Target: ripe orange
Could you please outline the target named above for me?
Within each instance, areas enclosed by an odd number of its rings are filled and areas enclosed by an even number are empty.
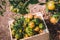
[[[57,19],[53,17],[51,17],[50,20],[51,23],[56,24],[57,23]]]
[[[55,5],[54,1],[49,1],[51,2],[48,2],[47,6],[49,10],[54,10],[55,9]]]
[[[35,25],[34,22],[31,21],[29,24],[30,29],[31,28],[34,28]]]
[[[32,14],[28,14],[28,18],[31,19],[33,18],[33,15]]]
[[[37,26],[34,30],[34,31],[38,31],[37,32],[41,29]]]

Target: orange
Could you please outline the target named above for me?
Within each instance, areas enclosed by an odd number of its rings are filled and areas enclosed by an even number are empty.
[[[33,15],[32,14],[28,14],[28,18],[31,19],[33,18]]]
[[[55,5],[53,1],[49,1],[51,2],[48,2],[47,6],[49,10],[54,10],[55,9]]]
[[[34,22],[31,21],[29,24],[30,29],[31,28],[34,28],[35,25]]]
[[[53,17],[51,17],[50,20],[51,23],[56,24],[57,23],[57,19]]]
[[[41,29],[37,26],[34,30],[34,31],[38,31],[37,32]]]

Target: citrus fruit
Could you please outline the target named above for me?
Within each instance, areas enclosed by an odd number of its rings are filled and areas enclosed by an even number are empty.
[[[51,2],[48,2],[47,6],[49,10],[54,10],[55,9],[55,5],[53,1],[49,1]]]
[[[28,14],[28,18],[31,19],[33,18],[33,15],[32,14]]]
[[[30,29],[31,28],[34,28],[35,25],[34,22],[31,21],[29,24]]]
[[[57,19],[55,17],[51,17],[50,20],[51,23],[56,24],[57,23]]]
[[[33,30],[36,31],[38,32],[40,29],[41,28],[37,27]]]

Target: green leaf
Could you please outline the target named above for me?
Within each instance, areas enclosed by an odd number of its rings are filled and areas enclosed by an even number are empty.
[[[56,4],[59,6],[60,6],[60,4]]]
[[[38,24],[42,22],[43,21],[38,18],[36,18],[35,20],[34,18],[34,23],[35,21],[36,25],[40,25]]]
[[[52,15],[55,17],[59,17],[60,16],[60,12],[57,13]]]
[[[38,3],[40,1],[36,0],[30,0],[29,3],[34,4]]]

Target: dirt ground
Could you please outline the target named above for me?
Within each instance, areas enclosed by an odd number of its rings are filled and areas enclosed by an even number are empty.
[[[10,40],[10,36],[9,33],[10,35],[9,31],[8,26],[8,21],[6,17],[4,17],[0,16],[0,40]]]

